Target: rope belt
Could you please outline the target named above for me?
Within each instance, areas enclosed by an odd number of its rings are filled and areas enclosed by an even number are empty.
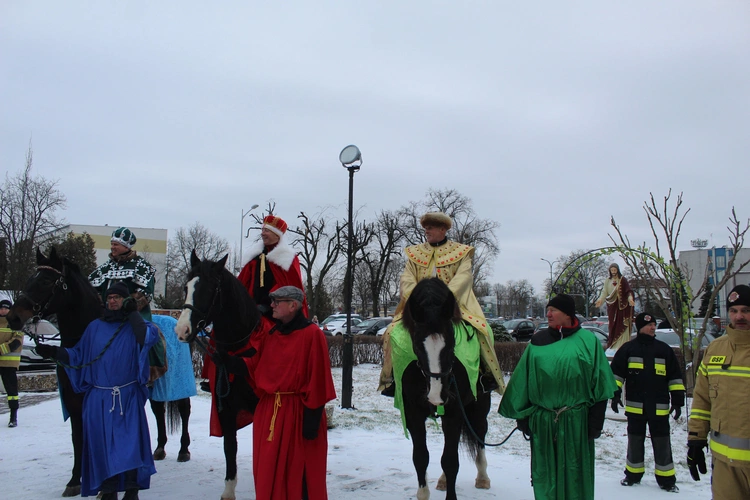
[[[126,384],[120,386],[108,387],[94,386],[95,388],[100,389],[107,390],[111,390],[112,398],[112,408],[108,411],[112,412],[115,410],[116,404],[119,401],[120,411],[120,415],[123,415],[123,410],[121,397],[121,393],[120,389],[122,388],[136,383],[138,381],[134,380]]]
[[[571,407],[565,406],[564,406],[556,410],[551,410],[555,413],[555,417],[554,422],[557,423],[559,418],[562,413],[572,408]]]
[[[273,441],[274,434],[275,422],[277,415],[278,409],[282,406],[281,399],[281,395],[292,395],[296,392],[284,392],[278,391],[273,394],[275,394],[274,409],[269,429],[269,435],[266,441]]]

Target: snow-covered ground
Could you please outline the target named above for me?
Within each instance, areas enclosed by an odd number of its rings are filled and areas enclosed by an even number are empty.
[[[334,412],[335,428],[329,431],[328,490],[330,499],[380,499],[415,498],[417,486],[411,459],[411,442],[404,437],[398,413],[392,406],[393,400],[375,392],[380,366],[361,365],[354,368],[353,410],[342,410],[338,401]],[[18,428],[8,429],[3,418],[0,427],[0,497],[7,499],[58,499],[69,477],[72,461],[69,424],[61,422],[59,401],[51,400],[20,410]],[[189,500],[218,499],[223,488],[224,462],[221,439],[208,437],[209,397],[205,392],[192,399],[192,417],[190,423],[192,461],[185,463],[176,462],[180,436],[170,436],[166,460],[156,463],[158,473],[152,479],[151,489],[140,493],[140,499],[170,499]],[[534,499],[529,480],[529,445],[517,432],[503,447],[488,448],[489,475],[492,481],[491,490],[477,490],[473,487],[476,470],[468,457],[463,456],[457,487],[459,498],[478,499]],[[597,441],[596,498],[611,500],[630,500],[639,495],[648,498],[672,498],[671,494],[659,490],[653,475],[652,455],[647,441],[647,473],[641,485],[628,488],[618,485],[623,473],[626,449],[626,422],[607,419],[602,437]],[[686,423],[684,415],[672,428],[672,441],[681,499],[704,499],[711,498],[709,476],[698,482],[691,481],[686,464]],[[238,499],[254,499],[252,475],[252,427],[239,431],[239,468]],[[444,493],[433,490],[440,472],[439,459],[442,447],[442,437],[436,425],[431,423],[429,480],[433,498],[444,498]],[[487,442],[498,442],[511,431],[515,423],[496,414],[500,397],[494,394]],[[341,390],[341,368],[334,369],[337,393]]]

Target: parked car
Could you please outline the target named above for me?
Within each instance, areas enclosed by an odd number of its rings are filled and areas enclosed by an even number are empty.
[[[343,335],[347,331],[347,326],[346,317],[341,319],[334,319],[324,324],[321,329],[327,334],[334,335]],[[354,328],[363,321],[358,317],[352,317],[352,333],[354,333]]]
[[[56,366],[55,362],[51,360],[43,358],[37,354],[35,350],[36,344],[29,335],[24,335],[19,371],[31,371],[54,370]],[[45,320],[41,320],[38,324],[33,324],[26,327],[29,333],[35,334],[37,338],[47,344],[51,345],[60,346],[59,330],[53,324]]]
[[[352,333],[363,335],[376,335],[381,328],[386,327],[392,322],[392,317],[374,317],[365,320],[355,326],[352,327]]]
[[[321,329],[323,325],[324,325],[331,321],[336,320],[341,320],[341,319],[345,320],[347,316],[347,314],[343,313],[336,313],[329,316],[320,323]],[[360,315],[358,314],[352,314],[351,317],[361,319]]]
[[[601,342],[602,347],[606,349],[607,341],[608,343],[608,334],[602,329],[595,326],[583,326],[582,324],[582,328],[583,328],[592,332],[597,338]]]
[[[529,340],[535,331],[534,323],[530,320],[526,319],[514,319],[504,322],[503,325],[507,331],[516,341]]]
[[[663,329],[661,330],[657,329],[655,335],[656,339],[666,343],[672,347],[680,348],[681,346],[679,335],[671,329]],[[705,349],[711,341],[715,340],[713,334],[706,332],[702,338],[701,349]],[[693,341],[694,337],[698,337],[696,332],[694,336],[691,329],[686,332],[691,342]]]
[[[541,321],[543,322],[539,322],[536,326],[535,333],[540,330],[548,328],[549,324],[547,321]]]

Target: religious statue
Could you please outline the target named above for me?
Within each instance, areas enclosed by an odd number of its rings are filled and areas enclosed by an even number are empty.
[[[600,307],[606,301],[609,326],[608,333],[609,337],[607,347],[616,349],[629,340],[631,331],[634,305],[634,296],[627,279],[621,273],[618,265],[614,263],[609,266],[609,276],[605,281],[599,298],[596,303],[596,307]]]

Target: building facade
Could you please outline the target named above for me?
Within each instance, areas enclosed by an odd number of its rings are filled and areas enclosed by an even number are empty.
[[[731,258],[733,249],[724,247],[713,247],[711,248],[702,248],[679,252],[678,263],[682,269],[687,270],[688,282],[691,289],[695,293],[702,285],[707,274],[709,281],[713,286],[723,278],[727,270],[727,264]],[[725,321],[729,320],[726,306],[726,301],[728,293],[736,286],[742,284],[750,285],[750,266],[746,268],[732,278],[719,292],[717,296],[718,310],[716,314]],[[750,260],[750,249],[741,248],[738,253],[735,263],[734,270],[738,264]],[[696,316],[702,302],[698,297],[693,303],[692,311]]]

